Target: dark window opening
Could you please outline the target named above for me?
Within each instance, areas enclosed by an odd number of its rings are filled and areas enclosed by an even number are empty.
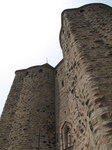
[[[27,77],[28,73],[27,71],[25,75],[26,75]]]
[[[62,79],[62,87],[64,87],[64,81]]]
[[[81,8],[80,13],[84,12],[83,8],[82,10]]]
[[[43,69],[41,69],[40,68],[39,73],[42,73],[43,71]]]

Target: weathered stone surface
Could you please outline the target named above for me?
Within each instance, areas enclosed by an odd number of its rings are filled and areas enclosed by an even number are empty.
[[[0,122],[0,150],[35,150],[40,148],[40,150],[60,150],[64,149],[69,150],[112,150],[112,77],[112,8],[102,4],[90,4],[77,9],[65,10],[62,14],[62,26],[60,34],[60,41],[63,53],[63,60],[54,68],[47,64],[22,70],[16,72],[16,76],[7,100]]]
[[[62,14],[62,27],[60,36],[60,40],[63,52],[64,58],[65,77],[65,81],[68,103],[67,108],[72,111],[69,114],[69,118],[72,125],[72,140],[75,141],[75,146],[77,150],[86,149],[92,150],[97,149],[112,149],[112,93],[111,95],[112,89],[112,54],[111,56],[112,48],[112,8],[101,4],[94,4],[85,6],[78,9],[66,10]],[[65,118],[65,121],[69,119],[68,118]],[[62,123],[60,122],[60,128]]]
[[[2,128],[0,125],[1,133],[0,131],[2,140],[0,140],[0,149],[3,150],[32,150],[38,150],[39,148],[42,150],[49,149],[47,150],[54,149],[55,149],[55,117],[55,111],[54,90],[54,68],[53,68],[47,64],[46,64],[42,66],[33,67],[25,70],[17,71],[16,74],[16,78],[11,89],[3,114],[1,118],[1,124],[3,124]],[[13,109],[11,106],[14,106],[14,111]],[[12,120],[11,119],[11,115],[13,115]],[[9,105],[8,109],[7,105]],[[13,105],[12,103],[13,100]],[[8,134],[7,132],[8,129]],[[3,138],[4,135],[4,140]]]

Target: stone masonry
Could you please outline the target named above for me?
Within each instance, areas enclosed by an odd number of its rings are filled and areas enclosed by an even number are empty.
[[[3,111],[0,122],[0,150],[112,150],[112,8],[103,4],[90,4],[82,7],[63,11],[62,16],[62,27],[60,33],[60,43],[63,53],[63,60],[54,68],[48,64],[45,64],[41,66],[35,66],[27,69],[16,71],[16,75]]]
[[[48,64],[44,64],[46,65],[35,67],[31,67],[31,68],[19,71],[16,71],[16,76],[10,92],[2,115],[0,125],[0,140],[0,150],[35,150],[42,149],[40,150],[51,149],[55,149],[55,119],[54,115],[55,111],[54,87],[54,68],[48,65]]]

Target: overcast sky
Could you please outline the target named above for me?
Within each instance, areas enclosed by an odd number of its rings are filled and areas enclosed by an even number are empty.
[[[59,34],[61,26],[61,12],[65,9],[72,8],[76,8],[81,6],[85,4],[98,2],[107,4],[112,6],[112,0],[57,0],[0,0],[0,72],[0,115],[4,105],[14,78],[16,70],[24,69],[32,66],[39,65],[46,63],[46,58],[48,58],[48,63],[55,67],[62,58],[62,52],[59,43]]]

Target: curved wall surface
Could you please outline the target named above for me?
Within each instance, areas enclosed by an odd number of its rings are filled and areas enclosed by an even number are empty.
[[[60,35],[60,42],[62,47],[64,58],[64,63],[66,75],[67,86],[66,88],[68,92],[68,101],[71,100],[74,107],[71,114],[72,134],[73,141],[75,140],[74,148],[81,150],[82,149],[86,150],[87,149],[95,149],[99,150],[108,149],[112,149],[112,88],[112,29],[112,8],[108,6],[101,4],[90,4],[77,9],[65,10],[62,14],[62,27]]]

